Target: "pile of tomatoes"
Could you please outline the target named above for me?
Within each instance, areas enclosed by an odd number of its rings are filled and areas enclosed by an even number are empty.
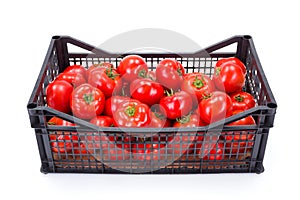
[[[46,101],[48,106],[59,111],[72,115],[101,127],[131,127],[135,128],[192,127],[205,126],[253,107],[257,104],[252,95],[242,90],[244,86],[246,77],[246,67],[240,60],[234,57],[220,59],[216,64],[212,78],[200,72],[187,73],[181,63],[172,59],[163,59],[158,64],[155,71],[151,71],[143,58],[137,55],[128,55],[121,60],[117,67],[107,62],[93,65],[86,68],[80,65],[69,66],[61,73],[46,87]],[[241,153],[253,145],[254,135],[246,132],[228,132],[215,140],[224,140],[224,142],[219,141],[209,148],[202,147],[203,137],[196,134],[177,134],[166,137],[149,136],[143,137],[136,135],[110,136],[106,134],[92,135],[87,138],[93,142],[87,145],[79,140],[77,133],[64,134],[58,133],[50,135],[52,151],[58,153],[71,152],[75,154],[88,154],[88,148],[99,148],[112,160],[126,159],[132,152],[136,160],[157,160],[162,158],[158,155],[169,154],[181,154],[191,152],[204,155],[202,159],[211,160],[218,160],[223,159],[224,151],[230,150],[230,153]],[[48,122],[49,125],[76,126],[74,124],[53,116]],[[252,125],[256,122],[251,115],[228,125]],[[209,149],[204,153],[201,149]],[[94,141],[102,141],[100,144]]]

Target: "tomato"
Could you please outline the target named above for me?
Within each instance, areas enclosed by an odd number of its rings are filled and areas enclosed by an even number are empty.
[[[252,147],[254,143],[254,131],[248,130],[250,131],[229,131],[225,133],[223,132],[222,134],[226,141],[226,151],[229,153],[235,153],[240,152],[238,153],[243,153],[248,149]],[[227,125],[229,126],[233,126],[250,125],[255,125],[256,123],[253,117],[252,116],[248,116],[246,117],[231,123]],[[244,111],[242,110],[236,110],[231,114],[233,115],[239,113]]]
[[[154,71],[148,71],[147,76],[147,78],[151,80],[156,81],[156,72]]]
[[[218,121],[225,118],[226,117],[230,116],[232,111],[232,102],[230,98],[226,93],[219,91],[215,91],[211,93],[204,97],[204,99],[200,102],[198,107],[201,120],[208,124]]]
[[[119,106],[126,102],[130,101],[134,101],[139,102],[138,100],[134,100],[126,96],[114,96],[110,97],[110,98],[106,100],[105,105],[104,114],[108,116],[113,117],[114,114]]]
[[[205,143],[203,148],[201,147],[199,154],[200,157],[204,159],[202,160],[212,160],[210,161],[218,160],[222,160],[224,156],[223,157],[224,151],[224,144],[220,142],[218,143]],[[203,155],[202,153],[203,151]]]
[[[159,103],[160,100],[163,96],[164,98],[164,88],[158,83],[149,79],[143,78],[145,79],[137,79],[132,82],[130,86],[130,90],[131,96],[135,99],[139,100],[139,101],[148,105],[149,106]]]
[[[175,90],[173,91],[177,91],[180,88],[184,78],[185,72],[184,68],[183,67],[180,63],[175,60],[167,59],[163,59],[158,65],[156,69],[156,81],[163,85],[165,88]]]
[[[227,63],[232,63],[236,64],[241,67],[242,70],[245,75],[246,73],[246,67],[242,61],[235,57],[230,57],[228,58],[224,58],[217,61],[216,66],[216,67],[220,67],[222,64]]]
[[[119,106],[113,115],[114,117],[114,125],[117,127],[145,127],[149,125],[151,121],[150,109],[147,105],[134,100],[132,101],[128,101]]]
[[[152,161],[163,160],[165,155],[165,144],[161,143],[157,138],[153,138],[151,142],[151,140],[147,141],[141,141],[137,143],[134,143],[132,148],[133,158],[134,160],[145,161]]]
[[[101,67],[103,68],[97,68],[91,71],[89,75],[88,82],[91,85],[101,90],[104,94],[106,98],[107,98],[111,97],[113,93],[119,93],[122,87],[122,80],[116,70],[115,70],[111,68],[107,68]]]
[[[70,96],[73,91],[73,87],[72,86],[69,82],[62,80],[56,80],[58,81],[54,81],[49,84],[46,89],[46,101],[48,106],[52,108],[65,113],[69,113],[71,111],[70,106]]]
[[[72,111],[74,115],[75,116],[82,119],[90,119],[96,116],[101,114],[103,112],[105,104],[105,97],[101,90],[98,89],[86,83],[79,86],[72,92],[70,104]]]
[[[132,145],[135,141],[135,137],[132,137],[128,135],[126,135],[118,137],[117,143],[117,147],[127,151],[129,151],[127,152],[131,151],[131,143]]]
[[[107,116],[98,116],[94,117],[94,118],[90,120],[90,123],[94,124],[100,127],[109,127],[113,126],[113,119],[111,117]]]
[[[64,73],[79,74],[81,74],[86,80],[87,78],[87,72],[86,68],[85,68],[81,65],[73,65],[69,66],[66,68],[65,69],[63,72]]]
[[[246,110],[255,107],[256,103],[254,97],[250,94],[246,92],[238,92],[230,95],[233,105],[233,110]]]
[[[208,76],[201,73],[192,73],[190,74],[186,74],[186,77],[185,75],[183,83],[181,86],[181,90],[182,90],[190,94],[190,95],[193,99],[193,102],[195,106],[198,106],[198,103],[202,100],[203,96],[212,92],[215,90],[214,84],[212,81]]]
[[[56,77],[56,80],[64,80],[68,82],[74,86],[72,87],[76,87],[84,83],[86,83],[86,80],[83,75],[79,73],[69,72],[64,72],[60,74]]]
[[[149,125],[149,127],[153,128],[157,128],[170,127],[171,125],[171,121],[164,116],[163,114],[156,112],[151,112],[151,121]]]
[[[57,117],[53,117],[48,121],[48,125],[52,125],[63,126],[75,126],[75,124],[70,122]]]
[[[227,93],[232,93],[241,90],[245,83],[245,75],[242,70],[241,67],[236,64],[232,63],[225,63],[220,66],[221,67],[216,67],[215,70],[213,77],[213,82],[214,80],[215,85],[219,90],[223,91],[223,90]]]
[[[105,68],[110,69],[110,68],[114,69],[114,68],[113,64],[112,64],[108,62],[102,62],[104,63],[100,63],[92,65],[88,68],[86,74],[87,72],[87,79],[89,78],[91,71],[93,71],[95,69],[101,68]]]
[[[160,104],[161,108],[166,114],[167,118],[171,119],[175,119],[188,114],[192,109],[192,100],[190,96],[187,92],[183,91],[178,92],[174,93],[171,90],[171,93],[167,93],[168,96],[164,97],[160,100]]]
[[[128,82],[131,82],[138,78],[145,78],[147,74],[148,70],[148,67],[144,59],[141,57],[137,55],[128,55],[121,60],[117,69],[117,70],[124,80]]]
[[[66,135],[58,134],[51,134],[50,141],[51,150],[56,153],[67,153],[72,152],[72,150],[73,148],[78,146],[78,142],[79,140],[77,134],[64,134]]]

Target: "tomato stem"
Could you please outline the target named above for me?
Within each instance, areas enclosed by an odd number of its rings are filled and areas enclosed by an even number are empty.
[[[198,79],[198,76],[196,76],[194,81],[193,84],[197,89],[198,87],[198,89],[203,87],[204,85],[204,79],[202,75],[202,79]]]
[[[147,77],[147,71],[144,69],[140,70],[138,73],[138,77],[145,78]]]
[[[244,98],[245,97],[243,97],[239,94],[235,96],[234,99],[238,102],[243,102]]]
[[[221,69],[222,68],[218,67],[214,70],[216,70],[215,74],[217,75],[215,76],[219,76]]]
[[[187,114],[189,115],[183,116],[180,118],[176,118],[176,121],[182,124],[188,123],[190,120],[191,114]]]
[[[88,104],[91,104],[94,100],[93,94],[91,93],[89,94],[84,94],[83,97],[84,101]]]
[[[164,93],[168,96],[173,96],[174,94],[174,92],[172,88],[171,87],[170,92],[167,90],[164,91]]]
[[[182,76],[182,72],[180,68],[178,66],[177,70],[177,74],[178,72],[179,76]]]
[[[208,93],[202,95],[203,100],[204,99],[207,99],[211,97],[213,95],[211,94],[206,94]]]
[[[129,106],[125,109],[125,113],[130,117],[133,117],[135,113],[136,109],[134,104],[133,106]]]
[[[106,69],[105,72],[108,77],[113,80],[121,74],[119,74],[113,73],[113,68],[108,68],[110,69]]]

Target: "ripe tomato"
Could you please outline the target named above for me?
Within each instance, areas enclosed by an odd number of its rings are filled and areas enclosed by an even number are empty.
[[[70,65],[72,66],[68,66],[63,72],[64,73],[79,74],[81,74],[86,80],[87,78],[87,72],[86,68],[85,68],[81,65]]]
[[[252,147],[254,143],[254,135],[253,131],[249,130],[250,131],[237,131],[222,133],[226,141],[226,151],[229,153],[235,153],[240,152],[238,153],[243,153],[248,149]],[[248,116],[246,117],[231,123],[227,125],[229,126],[233,126],[248,125],[255,125],[256,123],[253,117],[252,116]],[[244,111],[242,110],[236,110],[231,114],[233,115],[239,113]]]
[[[242,70],[245,75],[246,73],[246,67],[242,61],[235,57],[230,57],[228,58],[224,58],[217,61],[216,66],[216,67],[220,67],[222,64],[227,63],[232,63],[236,64],[241,67]]]
[[[122,87],[122,80],[117,72],[117,71],[112,68],[107,68],[101,67],[103,68],[97,68],[91,71],[89,75],[88,82],[91,85],[101,90],[104,94],[106,98],[107,98],[111,97],[113,93],[119,93]]]
[[[170,127],[171,125],[171,121],[164,116],[163,114],[156,112],[151,112],[151,121],[149,125],[149,127],[153,128],[157,128]]]
[[[224,91],[227,93],[232,93],[237,91],[241,91],[241,90],[245,83],[245,75],[242,70],[241,67],[236,64],[229,62],[231,63],[225,63],[220,66],[221,67],[216,67],[215,70],[213,77],[213,82],[214,80],[215,85],[219,90]]]
[[[131,82],[138,78],[145,78],[146,76],[148,71],[148,67],[146,63],[143,58],[137,55],[128,55],[122,59],[117,69],[117,70],[124,80],[128,82]]]
[[[150,109],[147,105],[133,100],[134,101],[130,101],[132,100],[125,102],[117,108],[117,109],[113,115],[114,117],[114,125],[117,127],[145,127],[149,125],[151,121]]]
[[[166,88],[169,89],[176,91],[180,88],[184,78],[185,72],[184,68],[183,67],[180,63],[175,60],[167,59],[163,59],[158,65],[156,69],[156,80]]]
[[[130,91],[131,95],[133,98],[138,100],[143,103],[147,104],[149,106],[159,103],[160,100],[163,96],[164,98],[164,89],[160,84],[149,79],[144,78],[142,79],[137,79],[131,83],[130,87]]]
[[[217,160],[221,160],[223,159],[224,149],[224,144],[222,143],[215,143],[213,144],[209,143],[205,143],[203,148],[200,148],[199,155],[204,160],[210,160],[212,161]]]
[[[164,97],[160,100],[160,106],[163,111],[163,113],[166,113],[167,118],[171,119],[175,119],[188,114],[192,109],[192,100],[190,96],[187,92],[183,91],[178,92],[174,93],[171,90],[171,93],[168,93],[168,96]]]
[[[145,161],[152,161],[163,160],[165,155],[165,144],[161,143],[160,142],[157,138],[153,138],[151,142],[147,141],[141,141],[137,143],[134,143],[132,148],[133,158],[134,160]]]
[[[75,124],[70,122],[57,117],[53,117],[48,121],[48,125],[52,125],[63,126],[75,126]]]
[[[254,97],[250,94],[246,92],[238,92],[230,95],[233,105],[233,110],[245,110],[249,109],[253,107],[255,107],[256,103]]]
[[[113,119],[111,117],[107,116],[97,116],[93,118],[90,121],[90,123],[94,124],[100,127],[109,127],[113,126]]]
[[[71,150],[78,146],[79,140],[77,134],[73,133],[71,134],[64,134],[66,135],[58,134],[51,134],[50,138],[50,142],[51,150],[56,153],[68,153],[73,151]]]
[[[226,93],[219,91],[215,91],[205,96],[205,97],[199,104],[198,108],[199,110],[200,117],[205,123],[209,124],[220,120],[231,115],[232,109],[232,102],[230,98]]]
[[[126,96],[113,96],[106,100],[105,105],[104,114],[108,116],[113,117],[115,112],[116,112],[117,108],[124,103],[130,101],[134,101],[138,103],[141,103],[138,100],[132,99]]]
[[[208,94],[214,91],[215,89],[214,84],[212,81],[208,76],[201,73],[190,73],[192,74],[187,74],[184,76],[184,80],[182,85],[181,86],[181,90],[185,91],[190,94],[190,95],[193,99],[193,103],[197,106],[202,99],[204,95]]]
[[[110,69],[110,68],[114,69],[114,68],[113,64],[112,64],[108,62],[102,62],[104,63],[100,63],[92,65],[88,68],[86,74],[87,72],[87,79],[89,78],[90,74],[90,72],[94,70],[95,69],[102,68],[106,68]]]
[[[101,90],[98,89],[86,83],[79,86],[72,92],[70,104],[74,116],[78,117],[82,119],[90,119],[96,116],[101,114],[103,112],[105,104],[105,97]]]
[[[69,82],[62,80],[56,80],[58,81],[54,81],[49,84],[46,89],[46,97],[47,105],[52,108],[65,113],[69,113],[70,111],[70,96],[73,91],[73,87],[72,86]]]
[[[84,83],[86,83],[86,80],[83,75],[79,73],[69,72],[64,72],[60,74],[56,77],[56,80],[64,80],[68,82],[74,86],[72,87],[76,87]]]

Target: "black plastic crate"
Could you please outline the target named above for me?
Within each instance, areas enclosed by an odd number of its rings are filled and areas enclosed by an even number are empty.
[[[221,58],[235,56],[244,62],[247,68],[246,83],[244,89],[255,97],[258,106],[228,118],[205,127],[189,128],[180,129],[172,128],[157,129],[153,128],[134,128],[120,129],[115,127],[101,128],[80,119],[47,107],[45,100],[45,89],[50,82],[54,80],[56,76],[68,66],[74,64],[79,64],[86,67],[101,62],[112,62],[116,67],[124,55],[109,53],[78,40],[67,36],[53,36],[40,73],[27,106],[31,125],[35,132],[42,165],[40,170],[44,173],[58,172],[69,173],[140,173],[163,174],[206,173],[236,173],[240,172],[247,173],[251,172],[260,173],[264,171],[263,162],[269,131],[273,124],[277,105],[262,68],[251,36],[246,35],[233,37],[194,53],[182,53],[178,54],[168,53],[163,54],[137,53],[146,60],[151,70],[154,70],[159,61],[165,58],[173,58],[180,62],[188,72],[200,71],[210,76],[213,74],[215,63]],[[190,141],[181,141],[170,149],[167,143],[166,151],[161,151],[157,154],[152,154],[148,157],[138,157],[118,149],[134,142],[119,142],[118,146],[102,139],[101,136],[109,136],[123,140],[127,137],[124,131],[132,133],[136,133],[141,136],[157,132],[157,137],[168,139],[168,137],[188,137]],[[69,141],[73,143],[86,143],[83,147],[79,145],[72,147],[72,151],[61,153],[54,153],[51,148],[51,142],[59,142],[49,137],[58,133],[64,135],[77,133],[79,137],[78,141]],[[222,144],[221,160],[205,160],[201,154],[205,151],[205,145],[211,148],[213,144]],[[221,138],[233,131],[238,132],[242,135],[254,134],[254,140],[236,140],[229,143]],[[245,117],[251,115],[255,118],[257,126],[226,126],[226,124]],[[47,121],[51,116],[56,116],[71,122],[76,123],[77,127],[47,125]],[[68,44],[71,44],[92,52],[90,53],[73,53],[68,51]],[[235,52],[213,53],[232,44],[238,44]],[[158,143],[151,138],[143,143]],[[205,138],[202,142],[194,139],[201,136]],[[92,147],[86,148],[88,142]],[[103,149],[103,145],[107,145],[107,149]],[[189,149],[183,150],[188,144]],[[248,142],[254,144],[248,146]],[[87,153],[82,153],[87,149]],[[177,150],[181,150],[179,155]],[[246,144],[247,148],[242,147]],[[201,143],[201,149],[198,148]],[[165,142],[157,142],[160,144]],[[233,142],[236,146],[232,146]]]

